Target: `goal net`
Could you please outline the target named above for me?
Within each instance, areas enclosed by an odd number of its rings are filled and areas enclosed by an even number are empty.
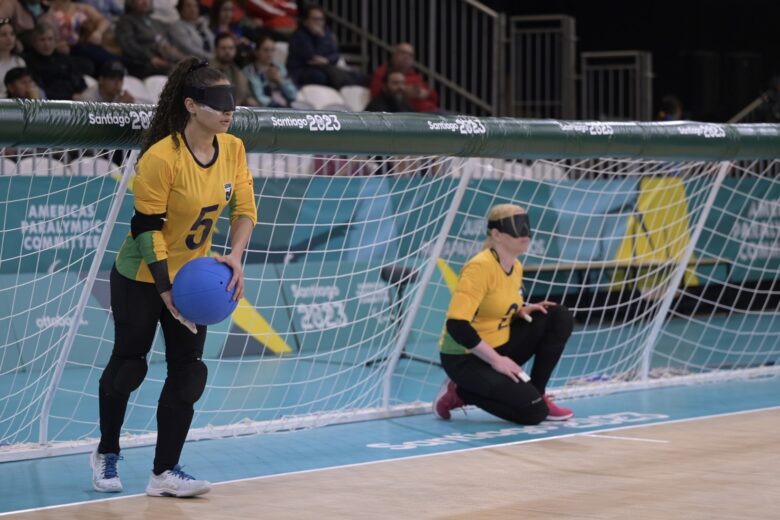
[[[778,304],[780,186],[777,180],[780,131],[771,126],[554,124],[468,118],[255,112],[241,109],[232,128],[246,143],[260,217],[245,258],[246,294],[229,321],[210,327],[204,357],[209,369],[208,387],[196,408],[190,439],[315,427],[333,423],[427,412],[444,374],[438,363],[438,342],[459,268],[483,246],[486,214],[493,204],[512,202],[528,209],[534,232],[530,250],[522,259],[526,300],[555,300],[573,310],[577,326],[549,385],[560,398],[652,386],[774,375],[780,358]],[[114,342],[107,276],[132,218],[134,149],[148,112],[93,104],[39,103],[13,107],[26,128],[0,135],[6,153],[0,161],[0,434],[0,461],[90,450],[99,436],[96,388]],[[149,356],[150,374],[129,401],[122,446],[154,443],[156,403],[166,374],[161,333]],[[211,252],[221,254],[230,241],[228,220],[219,220]]]

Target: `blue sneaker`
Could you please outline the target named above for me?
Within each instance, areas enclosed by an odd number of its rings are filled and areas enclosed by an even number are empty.
[[[177,464],[172,470],[167,470],[159,475],[151,474],[146,490],[146,494],[150,496],[185,497],[195,496],[204,494],[210,492],[210,482],[196,479],[183,471],[181,466]]]
[[[96,491],[101,492],[112,493],[121,492],[123,489],[117,470],[117,462],[123,458],[116,454],[111,453],[107,454],[99,454],[97,448],[90,454],[90,465],[92,469],[92,481],[93,487]]]

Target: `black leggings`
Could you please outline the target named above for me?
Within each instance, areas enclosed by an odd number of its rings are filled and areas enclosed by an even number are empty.
[[[115,325],[115,341],[111,357],[101,377],[99,396],[101,440],[98,449],[99,453],[119,453],[119,438],[130,393],[140,385],[146,373],[146,357],[152,347],[158,321],[161,325],[165,341],[165,354],[167,365],[167,376],[158,402],[157,415],[158,433],[154,464],[155,474],[170,469],[177,464],[194,414],[193,405],[199,398],[205,385],[206,369],[201,360],[207,331],[206,326],[197,326],[198,334],[193,334],[172,315],[163,302],[153,283],[137,282],[123,276],[113,267],[110,277],[111,306]]]
[[[458,395],[465,403],[475,405],[491,414],[511,422],[528,425],[540,423],[548,414],[547,406],[542,398],[551,375],[563,352],[565,344],[573,330],[573,318],[571,312],[563,306],[548,307],[548,314],[537,312],[532,314],[533,322],[529,323],[522,319],[515,319],[511,324],[509,341],[496,349],[497,353],[511,358],[520,366],[534,356],[530,383],[515,382],[505,375],[495,371],[492,367],[473,354],[461,355],[441,354],[442,365],[448,376],[457,386]]]

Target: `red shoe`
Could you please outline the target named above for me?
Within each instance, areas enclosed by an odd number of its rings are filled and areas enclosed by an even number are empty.
[[[573,411],[567,408],[558,405],[553,402],[551,397],[546,394],[543,397],[543,398],[548,407],[548,411],[547,420],[556,421],[561,421],[566,420],[574,416]]]
[[[457,385],[447,378],[443,383],[433,402],[432,406],[434,415],[443,420],[449,420],[451,417],[450,411],[456,408],[460,408],[466,406],[457,393]]]

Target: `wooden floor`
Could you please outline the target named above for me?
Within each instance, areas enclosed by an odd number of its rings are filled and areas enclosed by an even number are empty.
[[[389,519],[398,520],[431,519],[776,519],[780,518],[780,410],[773,410],[643,427],[522,444],[282,476],[215,486],[210,494],[194,499],[131,497],[13,515],[3,518],[105,520],[142,519]]]

